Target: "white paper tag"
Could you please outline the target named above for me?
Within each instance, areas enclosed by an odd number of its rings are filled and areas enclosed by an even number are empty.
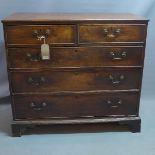
[[[41,45],[41,56],[42,60],[49,60],[50,58],[50,50],[49,45],[44,43],[44,44]]]

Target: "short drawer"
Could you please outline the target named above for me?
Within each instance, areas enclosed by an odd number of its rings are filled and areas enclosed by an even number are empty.
[[[44,94],[36,95],[17,95],[13,96],[13,100],[14,102],[13,106],[14,112],[14,119],[37,119],[41,118],[60,117],[91,117],[112,116],[113,116],[135,115],[135,117],[138,113],[139,97],[139,92],[126,92],[124,93],[113,93],[91,94],[84,94],[62,95],[42,95]]]
[[[42,60],[40,54],[41,56],[40,48],[12,48],[8,50],[8,67],[11,68],[22,68],[20,69],[29,68],[55,68],[76,67],[91,67],[112,66],[142,66],[143,64],[143,47],[139,46],[140,47],[119,47],[115,46],[117,47],[91,47],[61,48],[57,48],[51,47],[50,52],[50,59],[48,60]]]
[[[79,26],[79,43],[96,43],[113,42],[143,42],[145,41],[146,31],[146,25],[138,25],[116,24],[96,24],[92,25],[88,24],[83,24]]]
[[[46,37],[46,42],[49,44],[74,44],[75,40],[75,26],[73,25],[35,25],[20,25],[18,26],[8,26],[6,29],[6,35],[7,41],[6,39],[7,44],[24,45],[36,45],[41,44],[44,42],[43,39],[40,40],[41,35]]]
[[[61,70],[63,71],[58,70],[52,71],[48,70],[40,71],[33,70],[24,72],[25,71],[11,72],[11,80],[12,88],[13,92],[17,93],[30,92],[48,92],[69,91],[78,91],[99,90],[118,90],[138,89],[140,88],[141,78],[141,69],[139,68],[117,68],[113,69],[105,68],[107,69],[97,70]]]

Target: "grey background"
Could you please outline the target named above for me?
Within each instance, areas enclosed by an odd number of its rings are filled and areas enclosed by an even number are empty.
[[[123,12],[121,13],[126,12],[133,13],[135,14],[144,16],[150,19],[148,30],[147,43],[145,60],[145,64],[143,80],[142,91],[142,97],[149,98],[154,97],[155,79],[155,73],[154,69],[155,63],[154,57],[155,59],[155,53],[154,48],[155,42],[154,37],[155,39],[155,17],[154,19],[155,13],[155,0],[116,0],[118,1],[110,0],[56,0],[45,0],[41,1],[33,0],[28,0],[24,1],[20,0],[12,0],[14,1],[6,0],[0,0],[0,19],[2,19],[7,16],[14,12]],[[2,24],[0,24],[0,98],[4,97],[9,95],[8,83],[7,78],[6,68],[5,55],[4,43],[3,32]]]

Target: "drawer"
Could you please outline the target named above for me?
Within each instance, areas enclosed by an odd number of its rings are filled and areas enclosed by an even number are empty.
[[[139,68],[114,68],[116,69],[106,68],[108,69],[96,70],[64,70],[60,71],[60,70],[51,71],[49,70],[39,71],[33,70],[35,71],[26,71],[28,72],[21,71],[15,72],[11,72],[11,80],[12,88],[13,92],[17,93],[30,92],[47,92],[68,91],[79,91],[100,90],[121,90],[136,89],[140,88],[141,78],[141,69]],[[19,83],[20,80],[20,85]]]
[[[49,44],[74,44],[75,40],[75,36],[74,32],[75,30],[75,26],[73,25],[33,25],[21,25],[17,26],[9,26],[6,28],[6,32],[7,44],[13,44],[18,45],[22,44],[27,45],[39,45],[43,43],[43,40],[39,40],[39,37],[44,36],[46,36],[46,42]]]
[[[14,114],[14,118],[17,119],[37,119],[41,118],[60,117],[93,117],[110,116],[114,116],[133,115],[137,115],[138,111],[139,98],[139,94],[135,92],[126,92],[124,93],[113,93],[91,94],[85,94],[63,95],[41,95],[43,94],[37,95],[17,95],[13,96],[14,104],[13,103]]]
[[[138,25],[132,24],[134,25],[120,24],[96,24],[92,25],[88,24],[83,24],[79,26],[79,43],[96,43],[113,42],[143,42],[145,41],[146,31],[146,25],[140,24],[142,25]]]
[[[57,68],[68,67],[88,67],[109,66],[142,66],[143,64],[143,47],[139,46],[140,47],[119,47],[115,46],[117,47],[95,47],[63,48],[52,48],[51,46],[50,52],[51,50],[50,56],[51,56],[50,60],[42,60],[40,54],[40,48],[13,48],[8,50],[8,67],[11,68],[22,68],[20,69],[29,68],[52,68],[59,67]]]

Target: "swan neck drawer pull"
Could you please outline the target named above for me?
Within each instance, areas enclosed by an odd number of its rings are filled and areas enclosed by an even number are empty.
[[[118,76],[109,75],[109,79],[111,80],[112,84],[120,84],[123,79],[124,81],[124,77],[125,78],[123,74],[122,74]]]
[[[33,102],[31,102],[30,105],[31,108],[36,111],[40,111],[44,109],[47,105],[47,103],[46,102],[42,102],[42,103],[38,105]]]
[[[121,99],[120,99],[116,101],[113,101],[109,100],[108,99],[107,104],[110,105],[111,108],[116,108],[120,107],[123,103]]]
[[[29,78],[28,76],[28,83],[35,86],[39,86],[44,83],[46,82],[44,81],[46,81],[44,77],[42,76],[38,78],[34,78],[30,76]]]
[[[127,55],[128,54],[124,51],[122,52],[110,52],[110,55],[113,60],[123,60]]]
[[[36,62],[40,61],[40,57],[35,55],[30,54],[32,53],[27,53],[26,56],[29,60],[29,61],[33,61]]]
[[[50,34],[50,30],[48,29],[44,30],[40,29],[38,30],[34,30],[32,34],[33,36],[37,38],[37,40],[41,40],[40,41],[43,39],[47,39]]]
[[[118,28],[115,29],[111,28],[104,28],[103,30],[104,36],[105,36],[112,39],[112,38],[116,38],[121,32],[122,31]]]

